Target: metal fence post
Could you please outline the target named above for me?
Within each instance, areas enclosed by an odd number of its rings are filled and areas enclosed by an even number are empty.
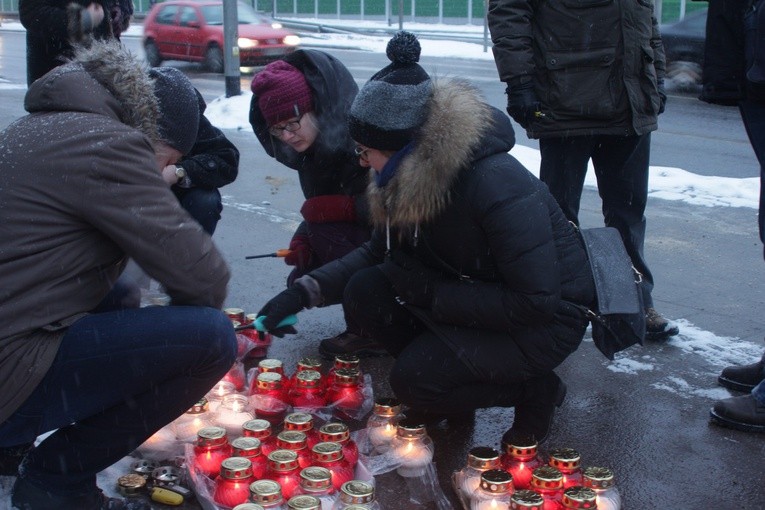
[[[467,16],[467,20],[469,25],[472,25],[472,18],[473,2],[472,0],[468,0],[467,10],[468,8]]]
[[[416,0],[412,0],[411,5],[411,21],[414,22],[416,21],[415,12],[416,14]]]
[[[363,21],[365,17],[365,4],[364,0],[360,0],[360,20]]]
[[[319,0],[314,0],[314,16],[317,20],[319,17],[319,8],[318,3],[319,5]]]
[[[438,20],[439,24],[443,24],[443,0],[439,0],[438,3]]]
[[[341,17],[341,0],[337,0],[336,5],[336,15],[337,19],[340,19]]]

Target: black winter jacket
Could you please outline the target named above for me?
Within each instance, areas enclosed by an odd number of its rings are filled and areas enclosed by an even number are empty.
[[[508,116],[482,102],[474,90],[459,81],[435,85],[428,118],[412,153],[405,157],[392,180],[382,189],[371,183],[368,192],[375,230],[372,240],[347,256],[308,274],[318,283],[325,305],[340,302],[346,284],[356,270],[384,262],[386,249],[403,250],[442,275],[437,284],[431,310],[409,307],[475,370],[481,372],[503,370],[502,356],[520,347],[538,374],[554,368],[580,344],[587,321],[570,303],[590,306],[594,300],[594,286],[587,256],[577,232],[566,219],[546,187],[507,152],[514,146],[514,134]]]
[[[306,199],[323,195],[346,195],[354,197],[357,218],[360,223],[368,224],[368,207],[364,193],[369,179],[369,170],[360,166],[359,159],[354,153],[355,145],[348,132],[347,123],[347,113],[358,91],[356,82],[345,66],[333,56],[317,50],[298,50],[282,59],[303,73],[313,94],[314,108],[319,124],[319,135],[311,148],[303,153],[298,153],[286,144],[269,134],[267,125],[258,105],[258,96],[253,94],[250,110],[250,123],[255,134],[268,154],[283,164],[298,171],[301,188]]]
[[[494,45],[493,50],[500,79],[508,83],[527,77],[531,78],[544,115],[531,122],[527,128],[529,136],[534,138],[585,135],[641,135],[657,129],[657,118],[661,102],[657,82],[664,79],[665,57],[651,0],[489,0],[488,22]]]

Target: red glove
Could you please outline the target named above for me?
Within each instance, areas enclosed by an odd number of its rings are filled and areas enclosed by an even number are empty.
[[[308,236],[300,234],[295,234],[292,239],[289,246],[291,253],[285,256],[284,260],[287,265],[294,266],[303,269],[310,267],[311,260],[313,256],[312,248],[311,247]]]
[[[357,221],[354,201],[352,197],[344,195],[324,195],[307,199],[301,208],[301,213],[306,221],[310,223],[353,222]]]

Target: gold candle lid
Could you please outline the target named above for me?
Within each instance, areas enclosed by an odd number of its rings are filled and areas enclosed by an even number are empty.
[[[257,377],[256,382],[257,388],[265,390],[278,389],[282,387],[282,375],[277,372],[261,372]]]
[[[320,440],[324,442],[330,442],[343,443],[350,440],[350,433],[349,428],[346,424],[337,422],[331,422],[320,427],[319,432]]]
[[[504,494],[510,492],[513,486],[512,483],[512,476],[506,471],[499,469],[493,469],[485,471],[481,474],[479,486],[483,490],[492,494]]]
[[[393,417],[401,413],[401,407],[400,403],[397,399],[388,397],[376,399],[374,403],[373,412],[375,415],[383,417]]]
[[[281,360],[268,358],[262,360],[258,363],[258,367],[261,372],[268,372],[283,371],[283,364]]]
[[[314,423],[313,416],[307,413],[295,412],[297,413],[292,413],[286,416],[284,420],[284,430],[294,430],[304,432],[312,430]]]
[[[297,364],[297,371],[308,370],[313,370],[320,371],[322,364],[321,360],[317,358],[309,357],[304,357],[299,360]]]
[[[310,369],[305,369],[298,372],[296,376],[296,386],[300,388],[307,388],[305,389],[317,388],[321,386],[321,375],[318,371]]]
[[[613,471],[606,467],[588,467],[583,470],[583,484],[585,487],[605,489],[611,487],[615,484],[614,475]]]
[[[261,419],[255,419],[244,422],[242,426],[243,432],[246,436],[253,437],[263,440],[271,436],[272,425],[267,420]]]
[[[265,510],[265,509],[262,505],[254,503],[246,502],[248,503],[243,503],[238,505],[232,508],[234,509],[231,510]]]
[[[268,456],[269,466],[273,471],[282,472],[286,472],[294,470],[298,468],[298,455],[295,451],[282,449],[278,449],[271,452]]]
[[[304,489],[311,492],[319,492],[327,490],[331,487],[331,472],[326,468],[315,466],[310,466],[300,471],[300,486]]]
[[[320,510],[321,506],[321,501],[317,498],[313,496],[307,495],[299,495],[293,497],[289,499],[287,505],[290,510]]]
[[[360,362],[359,356],[352,354],[341,354],[335,356],[334,366],[336,369],[351,368],[357,368]]]
[[[421,438],[427,436],[425,425],[418,423],[407,418],[398,423],[398,427],[396,432],[397,436],[409,439]]]
[[[227,442],[227,434],[225,428],[212,426],[213,427],[204,427],[197,432],[197,445],[203,447],[213,447],[225,445]]]
[[[340,491],[340,500],[347,504],[365,504],[374,501],[374,490],[373,486],[366,482],[358,480],[352,480],[342,484]]]
[[[531,485],[532,489],[541,489],[554,490],[563,488],[563,475],[557,468],[550,466],[542,466],[533,470],[532,474]]]
[[[230,442],[233,450],[233,457],[245,457],[247,458],[261,456],[261,442],[258,438],[245,436],[237,438]]]
[[[306,448],[307,437],[305,433],[294,430],[286,430],[278,433],[276,443],[278,449],[293,450],[301,450]]]
[[[596,494],[592,489],[580,486],[573,486],[565,489],[562,500],[563,507],[569,509],[587,509],[596,510]]]
[[[477,470],[486,471],[492,469],[498,469],[500,466],[500,457],[498,452],[492,448],[483,446],[479,446],[470,449],[468,454],[467,463],[468,466]]]
[[[271,504],[279,502],[283,500],[280,484],[274,481],[265,479],[261,480],[258,480],[250,484],[249,488],[251,500],[256,503],[263,504]]]
[[[250,478],[253,476],[252,469],[252,464],[249,459],[241,457],[230,457],[223,460],[221,464],[220,475],[223,478],[231,480],[242,480]]]
[[[335,383],[336,383],[342,386],[350,386],[355,385],[359,383],[360,373],[358,369],[346,368],[342,368],[335,371]]]
[[[337,461],[343,459],[342,447],[339,443],[333,442],[318,442],[312,449],[312,457],[315,462],[325,463]]]
[[[117,485],[120,492],[126,496],[133,496],[138,494],[145,490],[147,482],[145,477],[136,473],[120,476],[117,480]]]
[[[580,466],[580,454],[575,450],[571,448],[557,448],[550,451],[550,459],[549,464],[564,473],[578,469]]]
[[[525,489],[523,490],[519,490],[513,493],[510,500],[510,509],[515,510],[542,510],[544,499],[540,494],[532,490]]]
[[[514,459],[524,461],[532,458],[537,455],[538,444],[533,435],[529,434],[516,433],[511,436],[508,441],[503,441],[502,446],[507,454]]]

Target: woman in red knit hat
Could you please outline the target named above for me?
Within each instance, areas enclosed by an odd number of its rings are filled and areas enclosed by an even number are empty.
[[[369,170],[361,166],[359,158],[354,152],[355,145],[348,132],[347,121],[348,111],[358,91],[358,86],[346,67],[332,55],[316,50],[299,50],[268,65],[254,77],[251,87],[253,94],[250,110],[250,122],[257,137],[268,154],[297,172],[305,200],[300,210],[304,220],[293,235],[285,262],[294,267],[288,278],[288,286],[301,276],[352,251],[370,238],[371,229],[365,192],[369,178]],[[341,334],[321,341],[319,351],[326,357],[351,353],[361,356],[384,355],[385,350],[361,333],[346,316],[347,330]]]

